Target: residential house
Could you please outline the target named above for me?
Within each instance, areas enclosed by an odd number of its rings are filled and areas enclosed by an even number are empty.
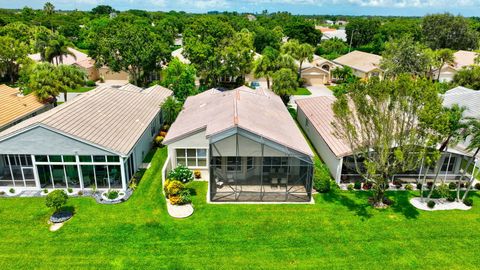
[[[380,64],[382,57],[378,55],[373,54],[360,51],[353,51],[349,53],[332,60],[332,62],[342,66],[346,66],[350,67],[353,71],[354,75],[362,79],[367,79],[371,77],[383,77],[383,72],[380,68]]]
[[[23,95],[18,89],[12,88],[6,85],[0,85],[0,131],[4,130],[10,127],[36,115],[50,109],[52,105],[47,103],[43,103],[37,100],[34,94]]]
[[[316,28],[322,32],[322,40],[326,40],[330,39],[335,38],[339,39],[345,42],[347,41],[347,37],[345,29],[337,29],[325,27],[318,27]]]
[[[173,168],[182,164],[201,173],[201,178],[208,181],[208,202],[311,202],[313,165],[312,160],[313,154],[303,136],[280,98],[270,91],[260,89],[254,90],[243,86],[236,89],[222,92],[215,89],[209,90],[187,99],[182,110],[170,129],[164,141],[168,148],[168,159],[164,168],[164,177]]]
[[[183,47],[181,47],[171,52],[171,54],[172,58],[176,58],[180,60],[180,62],[184,63],[185,64],[189,64],[191,63],[189,59],[186,58],[183,54]]]
[[[157,85],[146,89],[120,89],[100,86],[70,101],[0,132],[0,187],[31,190],[69,188],[74,190],[93,189],[117,189],[126,190],[131,177],[142,164],[144,158],[150,149],[153,140],[162,125],[160,106],[168,96],[173,95],[172,91]]]
[[[444,65],[440,72],[440,76],[438,76],[438,69],[433,72],[434,78],[442,82],[448,82],[452,81],[456,73],[460,70],[464,68],[468,68],[476,64],[474,60],[478,57],[478,52],[466,51],[461,50],[454,53],[454,63],[451,65]]]
[[[312,62],[306,62],[302,64],[302,70],[301,77],[305,80],[305,84],[309,86],[314,86],[323,85],[328,83],[332,80],[331,71],[339,66],[335,64],[335,63],[317,55],[314,54]],[[296,60],[297,65],[300,64]]]
[[[70,47],[67,49],[74,54],[72,55],[64,55],[61,62],[58,56],[54,58],[53,62],[56,63],[68,65],[74,65],[85,71],[87,75],[88,80],[96,81],[101,78],[104,80],[115,80],[128,81],[129,77],[128,73],[124,71],[116,72],[112,71],[109,67],[105,66],[98,68],[95,65],[95,60],[90,57],[86,54],[80,51]],[[40,53],[28,55],[34,61],[38,62],[42,61]]]
[[[335,101],[334,97],[323,96],[297,100],[297,118],[298,122],[326,165],[330,170],[332,176],[337,183],[346,183],[360,179],[355,167],[352,151],[348,143],[338,138],[334,135],[335,129],[332,123],[336,119],[331,106]],[[457,146],[448,148],[446,153],[442,155],[436,166],[441,166],[440,174],[440,178],[446,181],[456,180],[461,176],[460,172],[462,161],[468,158],[471,153],[467,152],[464,146],[459,145]],[[398,179],[405,181],[415,182],[421,179],[425,172],[426,168],[422,166],[416,170],[395,175],[393,180]],[[445,94],[444,106],[448,106],[453,103],[457,103],[460,99],[455,96],[459,94]],[[480,115],[478,104],[480,104],[480,95],[476,96],[477,106],[472,107],[476,115]],[[430,169],[427,173],[427,178],[433,178],[435,174],[435,169]],[[467,93],[459,95],[471,95],[471,93]],[[462,105],[468,105],[469,101],[467,101]]]

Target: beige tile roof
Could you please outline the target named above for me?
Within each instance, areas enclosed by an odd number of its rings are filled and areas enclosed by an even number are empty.
[[[9,87],[5,85],[0,85],[0,127],[4,126],[14,121],[32,113],[43,108],[46,105],[40,102],[39,102],[33,94],[31,94],[24,96],[23,95],[19,96],[20,92],[16,89]]]
[[[461,50],[454,53],[454,58],[455,64],[454,68],[459,69],[460,69],[464,67],[474,65],[474,61],[478,53],[470,51],[465,51]]]
[[[333,62],[344,66],[348,66],[354,69],[359,70],[363,72],[369,72],[376,69],[379,69],[380,63],[382,57],[378,55],[373,54],[359,51],[353,51],[349,53],[333,60]]]
[[[85,59],[80,61],[75,62],[74,65],[76,65],[80,67],[85,68],[87,69],[95,66],[95,60],[94,60],[90,58],[87,58],[89,59]]]
[[[296,100],[299,109],[303,111],[311,124],[317,131],[326,143],[332,152],[339,158],[351,154],[351,148],[345,142],[334,135],[335,128],[333,127],[332,123],[335,119],[332,107],[335,97],[322,96],[320,97],[316,97]]]
[[[88,55],[73,48],[69,47],[68,50],[73,53],[76,56],[74,57],[70,55],[63,56],[63,64],[67,65],[71,65],[76,63],[85,61],[86,60],[91,59]],[[41,61],[40,53],[35,53],[37,54],[32,54],[28,56],[33,60],[37,62]]]
[[[267,90],[253,90],[247,87],[240,87],[234,90],[222,92],[215,89],[209,90],[187,99],[181,112],[171,127],[163,143],[168,144],[192,134],[197,131],[205,129],[206,135],[208,137],[233,128],[238,127],[263,137],[274,142],[310,156],[314,156],[311,150],[282,101],[277,95]]]
[[[0,139],[37,125],[41,125],[102,147],[123,155],[127,155],[144,132],[153,119],[159,112],[160,106],[167,97],[172,95],[172,91],[157,85],[140,91],[136,90],[122,90],[101,86],[53,109],[22,122],[0,133]]]

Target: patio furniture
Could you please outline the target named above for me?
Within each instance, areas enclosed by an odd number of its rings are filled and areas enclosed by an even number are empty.
[[[280,183],[281,187],[282,185],[287,186],[287,183],[288,181],[286,177],[282,178],[280,178]]]
[[[271,184],[272,189],[273,187],[278,188],[278,178],[272,178],[271,183]]]
[[[220,179],[216,178],[215,177],[216,187],[221,189],[222,187],[223,189],[224,182],[219,180]]]

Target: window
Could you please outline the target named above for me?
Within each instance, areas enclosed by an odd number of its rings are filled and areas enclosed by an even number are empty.
[[[454,166],[456,162],[456,157],[451,156],[450,161],[449,163],[449,157],[445,157],[442,166],[441,171],[446,172],[452,172],[454,170]]]
[[[254,168],[254,158],[252,157],[247,157],[247,170],[250,170]]]
[[[52,162],[62,162],[62,156],[58,155],[50,155],[49,157],[49,161]]]
[[[105,156],[93,156],[93,161],[96,162],[106,162]]]
[[[241,158],[233,157],[227,157],[227,171],[241,171],[241,165],[242,167]]]
[[[35,158],[36,162],[48,162],[48,159],[46,155],[36,155]]]
[[[92,157],[90,156],[79,156],[80,163],[81,162],[92,162]]]
[[[107,161],[110,162],[119,162],[119,157],[117,156],[107,156]]]
[[[76,160],[75,156],[70,156],[71,155],[67,156],[63,156],[63,161],[66,162],[76,162]]]
[[[177,163],[179,165],[184,165],[190,167],[206,167],[207,165],[207,150],[205,149],[176,149]]]

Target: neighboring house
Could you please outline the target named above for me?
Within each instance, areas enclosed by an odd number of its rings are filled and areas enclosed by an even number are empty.
[[[233,90],[221,92],[214,88],[187,99],[182,110],[170,129],[164,141],[168,148],[168,159],[164,168],[164,177],[172,168],[185,164],[189,169],[201,171],[201,179],[207,180],[209,184],[207,201],[212,202],[262,201],[267,202],[281,201],[286,202],[311,202],[313,165],[312,161],[313,153],[280,98],[270,91],[261,89],[255,90],[243,86]]]
[[[347,24],[348,24],[348,22],[343,20],[337,20],[335,23],[335,25],[344,26]]]
[[[324,20],[325,24],[330,25],[334,25],[334,21],[330,20],[325,20],[325,22]]]
[[[438,77],[438,69],[433,71],[433,74],[435,79],[439,78],[439,81],[444,82],[449,82],[453,80],[455,74],[460,70],[464,68],[468,68],[476,64],[474,60],[478,57],[478,52],[466,51],[461,50],[454,53],[454,61],[453,65],[444,65],[440,72],[440,77]]]
[[[96,81],[102,78],[105,80],[119,80],[128,81],[129,77],[128,73],[124,71],[116,72],[112,71],[107,66],[103,66],[98,69],[95,65],[95,60],[90,57],[86,54],[73,48],[69,47],[68,50],[73,53],[74,56],[70,55],[65,55],[62,57],[64,65],[74,65],[85,71],[88,80]],[[38,53],[29,55],[30,58],[35,61],[38,62],[42,61],[40,54]],[[59,57],[55,57],[54,63],[60,63]]]
[[[50,104],[45,104],[38,101],[36,97],[32,94],[24,95],[18,90],[5,85],[0,85],[0,131],[4,130],[27,119],[32,117],[42,112],[49,110],[53,106]]]
[[[349,53],[331,61],[335,63],[342,66],[347,66],[353,69],[354,75],[362,79],[367,79],[371,77],[383,77],[383,72],[380,68],[380,64],[382,57],[378,55],[373,54],[359,51],[353,51]]]
[[[321,158],[330,170],[332,176],[337,183],[346,183],[360,179],[360,177],[356,171],[351,149],[348,143],[338,138],[334,135],[335,129],[332,123],[335,119],[332,106],[336,98],[324,96],[297,100],[297,118],[298,122],[311,141]],[[442,156],[436,166],[442,166],[440,172],[440,178],[443,180],[456,180],[461,175],[460,171],[462,161],[472,153],[467,153],[464,147],[449,147],[447,152]],[[400,179],[404,181],[416,182],[422,178],[425,171],[423,166],[414,171],[395,175],[393,179]],[[435,175],[435,169],[430,169],[427,174],[427,178],[432,179]],[[446,97],[445,106],[448,106],[450,98]],[[477,106],[473,108],[478,112]],[[480,102],[480,95],[477,101]]]
[[[185,64],[189,64],[191,63],[183,54],[183,47],[180,48],[175,50],[171,53],[172,58],[178,58],[180,61],[181,62]]]
[[[322,33],[322,40],[326,40],[334,38],[337,38],[345,42],[347,41],[347,37],[345,29],[337,29],[325,27],[321,27],[316,29],[319,29]]]
[[[302,72],[301,77],[305,80],[305,84],[309,86],[316,86],[325,84],[329,83],[332,79],[331,72],[334,68],[339,67],[335,63],[319,56],[314,54],[312,62],[306,62],[302,64]],[[297,66],[298,65],[298,61],[296,61]]]
[[[172,91],[157,85],[146,89],[119,89],[101,86],[93,90],[83,94],[71,101],[22,122],[0,133],[0,187],[37,190],[46,188],[99,189],[119,189],[126,190],[129,180],[142,163],[145,156],[151,148],[152,141],[162,125],[160,106],[168,96],[173,95]]]

